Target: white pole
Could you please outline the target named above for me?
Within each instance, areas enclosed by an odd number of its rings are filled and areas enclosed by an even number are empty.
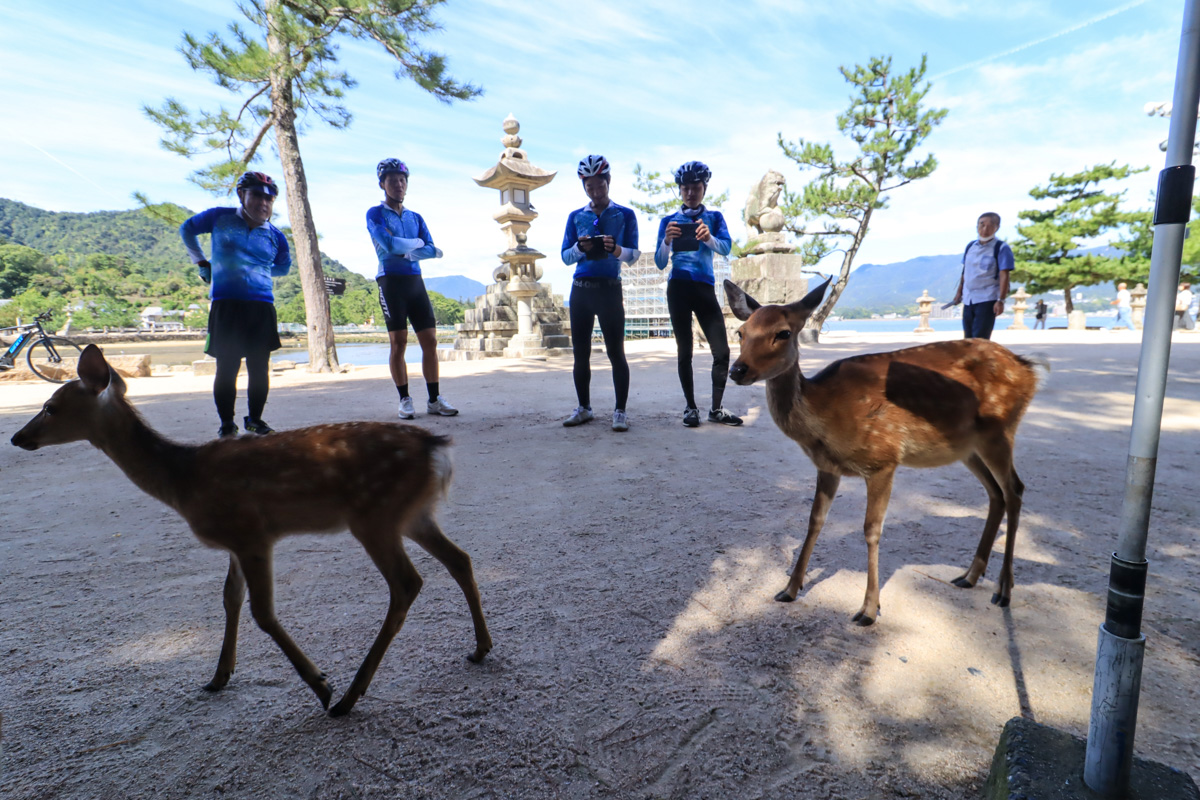
[[[1084,768],[1084,782],[1105,799],[1128,796],[1145,641],[1140,629],[1147,571],[1145,556],[1179,274],[1186,224],[1190,215],[1195,170],[1191,163],[1197,120],[1191,110],[1200,105],[1200,18],[1195,0],[1186,0],[1174,92],[1174,108],[1186,113],[1172,113],[1165,168],[1160,172],[1154,219],[1154,236],[1146,314],[1139,364],[1118,549],[1112,557],[1106,619],[1099,632],[1090,724]]]

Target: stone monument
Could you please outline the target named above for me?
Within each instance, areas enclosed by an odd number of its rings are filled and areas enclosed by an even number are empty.
[[[481,187],[498,190],[501,206],[494,216],[507,240],[507,249],[498,256],[502,263],[493,272],[494,281],[466,312],[464,322],[455,326],[458,333],[453,350],[438,350],[441,360],[462,360],[492,357],[543,357],[570,352],[568,315],[561,299],[540,283],[542,269],[536,262],[545,256],[526,244],[530,223],[539,216],[530,201],[531,191],[549,183],[557,175],[532,165],[521,145],[518,121],[510,114],[503,123],[505,149],[496,164],[474,180]]]
[[[922,296],[916,299],[918,306],[919,322],[918,327],[913,331],[919,333],[926,333],[934,331],[929,322],[932,306],[934,298],[929,295],[927,289],[923,289]]]
[[[1022,285],[1013,296],[1015,302],[1013,307],[1014,315],[1014,322],[1009,326],[1009,330],[1029,330],[1024,323],[1024,315],[1028,308],[1026,301],[1031,297],[1025,290]]]
[[[784,232],[785,218],[777,203],[785,187],[784,176],[770,169],[750,192],[742,215],[747,229],[749,254],[732,262],[731,279],[741,288],[763,304],[783,304],[793,302],[804,297],[808,290],[808,279],[801,274],[803,259],[786,240]],[[733,324],[731,315],[727,311],[727,327]]]

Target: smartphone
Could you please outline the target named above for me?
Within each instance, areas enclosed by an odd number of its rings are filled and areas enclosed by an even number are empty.
[[[610,257],[610,253],[606,250],[603,236],[597,235],[581,240],[581,248],[586,254],[587,260],[602,260]]]
[[[700,243],[696,236],[696,232],[700,223],[675,223],[681,229],[681,235],[672,241],[672,250],[676,252],[695,251],[699,249]]]

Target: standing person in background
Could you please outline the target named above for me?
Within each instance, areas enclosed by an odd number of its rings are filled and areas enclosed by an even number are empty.
[[[1190,283],[1185,282],[1180,284],[1175,309],[1176,318],[1174,327],[1178,329],[1192,330],[1196,327],[1194,320],[1190,313],[1190,308],[1193,298],[1193,294],[1190,290]]]
[[[420,215],[404,207],[410,169],[396,158],[386,158],[377,164],[377,179],[385,197],[380,204],[369,209],[366,215],[367,228],[379,260],[376,280],[379,287],[379,299],[390,341],[389,365],[392,378],[399,394],[399,419],[414,419],[415,409],[410,393],[405,355],[410,319],[422,351],[422,371],[428,394],[427,411],[428,415],[453,416],[459,413],[440,393],[435,314],[420,271],[419,260],[440,257],[444,254],[433,243],[429,230]]]
[[[590,401],[590,362],[593,325],[598,318],[612,370],[615,394],[612,431],[627,432],[629,425],[626,411],[630,374],[624,351],[625,317],[620,277],[620,264],[633,262],[639,257],[637,221],[633,211],[609,200],[610,165],[602,155],[589,155],[580,161],[577,172],[590,204],[569,214],[562,245],[562,259],[566,265],[577,265],[573,278],[569,309],[574,364],[573,376],[578,406],[562,424],[567,427],[577,426],[594,419]]]
[[[205,352],[217,359],[213,393],[220,422],[218,437],[236,436],[239,430],[234,420],[236,400],[236,381],[243,357],[246,361],[248,414],[243,420],[246,432],[262,435],[274,432],[261,418],[269,392],[269,354],[280,347],[271,278],[286,275],[292,265],[286,236],[269,221],[278,190],[274,181],[262,172],[247,172],[236,182],[240,208],[212,208],[189,218],[180,226],[180,236],[204,283],[211,283],[211,302]],[[212,262],[206,259],[197,239],[198,234],[211,234]]]
[[[1107,328],[1110,330],[1122,325],[1129,330],[1134,330],[1132,319],[1131,294],[1127,289],[1127,284],[1121,281],[1117,286],[1118,291],[1117,298],[1109,303],[1117,307],[1117,315],[1113,323]]]
[[[1013,253],[1008,244],[995,237],[1002,219],[995,212],[986,212],[977,219],[978,238],[967,245],[962,259],[963,271],[952,305],[963,303],[963,322],[964,338],[991,338],[996,318],[1003,313],[1008,292],[1010,273],[1015,264]]]
[[[692,314],[696,315],[702,330],[712,349],[712,405],[707,415],[708,421],[734,426],[741,425],[743,420],[724,409],[722,403],[728,374],[730,354],[722,309],[716,296],[713,254],[726,255],[732,250],[732,240],[721,212],[704,208],[703,201],[712,172],[699,161],[690,161],[679,167],[673,174],[683,203],[681,210],[661,219],[654,258],[656,266],[661,270],[672,264],[667,286],[668,308],[677,345],[677,364],[679,378],[686,402],[683,425],[696,428],[701,421],[694,395],[692,363],[693,349]],[[684,238],[682,226],[686,226],[690,234]]]
[[[1039,298],[1036,303],[1035,308],[1035,321],[1034,330],[1041,329],[1045,330],[1048,311],[1047,306],[1043,299]]]

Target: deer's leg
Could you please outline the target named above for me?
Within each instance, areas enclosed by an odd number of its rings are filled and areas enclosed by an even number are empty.
[[[786,589],[776,594],[775,600],[781,602],[793,602],[803,587],[803,582],[808,563],[840,483],[840,476],[834,473],[818,471],[816,491],[810,515],[808,529],[803,547]]]
[[[474,575],[470,556],[448,538],[433,519],[429,517],[419,523],[410,537],[445,566],[462,590],[468,603],[474,627],[476,646],[474,653],[466,657],[473,663],[480,663],[493,646],[482,609],[480,593]]]
[[[273,569],[271,552],[258,554],[242,554],[237,558],[249,592],[252,616],[261,629],[274,640],[291,662],[301,677],[317,695],[323,707],[327,709],[332,696],[332,691],[325,676],[303,652],[282,627],[275,615],[273,595]]]
[[[423,581],[404,550],[401,536],[393,522],[386,523],[351,524],[351,532],[362,544],[384,577],[389,587],[390,597],[389,607],[380,631],[362,663],[349,689],[330,711],[330,715],[336,717],[346,715],[365,693],[388,647],[402,626],[408,610],[420,591]]]
[[[983,485],[989,497],[989,510],[981,538],[974,559],[966,572],[952,581],[953,585],[962,588],[973,588],[985,572],[1000,524],[1006,509],[1003,490],[996,478],[978,454],[973,453],[964,463]]]
[[[1024,485],[1018,476],[1012,463],[1012,441],[1006,437],[987,452],[981,454],[986,465],[996,476],[1003,492],[1007,515],[1007,522],[1004,560],[999,577],[997,590],[990,602],[1003,607],[1009,606],[1013,587],[1015,583],[1013,564],[1016,537],[1023,497]]]
[[[245,599],[246,583],[238,564],[237,558],[230,552],[229,570],[225,581],[223,595],[226,620],[223,643],[214,677],[203,689],[214,692],[224,687],[235,670],[237,641],[241,607]]]
[[[866,479],[867,493],[867,506],[864,531],[868,554],[868,581],[863,606],[853,618],[861,627],[873,624],[880,609],[880,592],[878,572],[878,556],[880,539],[892,488],[895,468],[891,467],[876,473]]]

